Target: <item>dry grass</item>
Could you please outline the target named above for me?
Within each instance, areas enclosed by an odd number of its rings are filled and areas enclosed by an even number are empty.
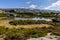
[[[0,26],[4,26],[10,28],[17,28],[21,27],[24,28],[28,28],[39,27],[50,27],[52,25],[44,24],[37,24],[25,25],[16,25],[18,26],[11,25],[9,24],[9,20],[0,20]]]

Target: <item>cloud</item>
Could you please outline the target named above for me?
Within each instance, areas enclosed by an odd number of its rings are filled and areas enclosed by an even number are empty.
[[[54,9],[59,10],[60,8],[60,0],[56,1],[58,2],[53,3],[49,6],[43,9],[47,9],[56,10]]]
[[[33,4],[28,7],[34,9],[38,6]]]
[[[25,2],[28,4],[32,3],[28,1],[29,2]]]

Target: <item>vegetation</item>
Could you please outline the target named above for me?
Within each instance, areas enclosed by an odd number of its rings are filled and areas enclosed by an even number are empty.
[[[0,27],[0,35],[6,34],[4,35],[6,36],[5,40],[25,40],[29,38],[33,38],[42,37],[47,35],[47,31],[44,31],[43,28],[15,28],[11,29],[3,27]]]
[[[29,38],[33,38],[42,37],[47,35],[47,33],[53,33],[51,34],[60,36],[60,22],[56,23],[58,22],[52,22],[42,21],[44,20],[41,21],[37,20],[39,21],[31,20],[12,20],[14,21],[10,21],[9,24],[17,26],[15,25],[23,25],[36,24],[48,24],[53,25],[53,27],[49,27],[35,28],[13,28],[11,29],[3,27],[0,26],[0,35],[6,34],[4,35],[7,36],[3,39],[8,40],[25,40]],[[29,13],[22,13],[24,14],[20,13],[22,14],[19,13],[18,12],[16,17],[56,17],[55,13],[47,13],[39,15],[41,14],[38,15],[37,13],[32,14],[34,13],[27,14]],[[0,17],[6,17],[6,14],[2,14],[1,12]],[[12,12],[12,11],[11,10],[11,12]]]
[[[39,12],[41,13],[17,13],[17,16],[16,17],[28,18],[35,17],[56,17],[57,15],[56,14],[58,13],[52,13],[54,12],[48,13],[43,13]],[[58,17],[60,17],[59,15]]]
[[[53,35],[57,35],[60,36],[60,22],[51,22],[43,21],[39,21],[27,20],[29,21],[25,20],[24,21],[20,20],[13,20],[15,21],[11,21],[12,25],[16,24],[17,25],[22,25],[35,24],[46,24],[53,25],[53,27],[49,27],[46,29],[44,27],[43,31],[45,29],[46,31],[47,29],[49,33],[50,31]]]
[[[41,20],[43,21],[39,20],[35,21],[37,20],[12,20],[14,21],[10,21],[9,24],[14,25],[24,25],[35,24],[47,24],[49,22],[45,21]]]
[[[47,35],[47,33],[53,33],[51,34],[60,36],[60,25],[59,27],[60,23],[60,22],[55,24],[55,22],[49,22],[51,23],[47,23],[53,25],[52,27],[47,27],[37,28],[39,27],[33,28],[13,28],[11,29],[3,27],[0,26],[0,35],[6,34],[4,35],[7,36],[3,39],[8,40],[25,40],[29,38],[35,38],[42,37]],[[58,26],[58,27],[57,28],[57,26]]]
[[[9,12],[9,13],[16,14],[16,17],[24,18],[28,18],[39,17],[56,17],[56,13],[50,12],[52,13],[40,13],[42,12],[38,13],[37,12],[33,13],[19,13],[13,12]],[[7,15],[8,13],[8,12],[4,13],[0,13],[0,17],[7,17],[6,13]],[[58,17],[60,17],[59,15]]]
[[[35,24],[47,24],[55,26],[57,26],[58,24],[59,27],[60,23],[60,22],[58,23],[53,22],[51,21],[39,20],[13,20],[9,22],[9,24],[14,25],[24,25]],[[57,24],[57,25],[56,25],[56,24]]]
[[[60,36],[60,29],[53,27],[47,27],[37,28],[39,27],[35,28],[13,28],[11,29],[3,27],[0,26],[0,35],[6,34],[4,35],[7,36],[3,39],[8,40],[25,40],[29,38],[34,38],[43,37],[47,35],[47,33],[52,33],[52,34]]]
[[[0,13],[0,17],[7,17],[6,14],[2,13]]]

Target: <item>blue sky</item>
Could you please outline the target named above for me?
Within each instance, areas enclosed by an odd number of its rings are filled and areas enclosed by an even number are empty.
[[[40,9],[38,8],[43,9],[41,8],[48,9],[57,9],[55,7],[56,7],[56,5],[60,6],[60,5],[56,4],[60,1],[60,0],[0,0],[0,8],[36,8]],[[59,7],[57,8],[59,11],[60,8]],[[53,8],[51,7],[54,5],[55,5]]]

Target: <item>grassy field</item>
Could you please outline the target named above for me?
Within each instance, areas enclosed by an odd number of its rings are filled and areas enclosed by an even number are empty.
[[[17,28],[21,27],[24,28],[28,28],[39,27],[48,27],[53,25],[43,24],[36,24],[24,25],[16,25],[18,26],[11,25],[9,24],[9,20],[0,20],[0,26],[4,26],[10,28]]]
[[[30,38],[34,38],[43,37],[47,35],[47,33],[50,33],[51,31],[52,35],[56,35],[60,36],[60,22],[55,24],[54,22],[46,22],[48,21],[44,22],[44,21],[40,24],[34,24],[22,25],[13,25],[9,24],[10,20],[0,20],[0,35],[2,35],[3,37],[1,38],[0,39],[1,40],[5,40],[3,39],[7,40],[13,40],[11,39],[16,40],[21,40],[19,39],[24,40],[24,37],[26,39]],[[6,37],[4,38],[3,38],[4,36]],[[28,22],[23,22],[26,23]],[[35,23],[34,21],[33,23]],[[38,22],[39,22],[39,21],[38,20]],[[10,30],[10,28],[11,28],[11,29]],[[4,34],[4,35],[3,35],[3,34]]]

